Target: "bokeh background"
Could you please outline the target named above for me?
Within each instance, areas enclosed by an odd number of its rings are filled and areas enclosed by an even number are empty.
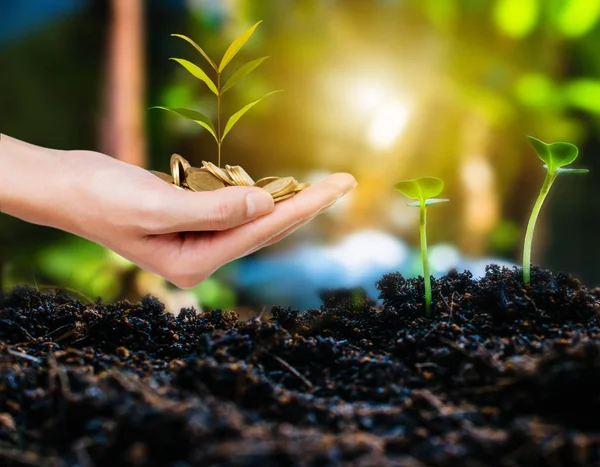
[[[534,244],[534,262],[557,271],[570,271],[592,287],[600,283],[599,259],[600,171],[598,126],[600,118],[600,3],[596,0],[7,0],[0,0],[0,131],[28,142],[54,148],[96,150],[147,168],[168,171],[169,156],[175,151],[195,163],[216,159],[215,141],[200,127],[166,112],[146,110],[153,105],[195,108],[215,117],[214,95],[168,57],[183,57],[205,67],[205,62],[188,44],[169,35],[176,32],[192,37],[217,61],[233,38],[260,19],[264,21],[228,70],[265,54],[271,57],[224,97],[225,116],[272,89],[286,90],[257,105],[236,126],[223,146],[223,163],[240,164],[255,178],[273,174],[313,181],[338,170],[352,172],[360,186],[326,214],[276,246],[228,265],[193,291],[182,292],[97,245],[54,230],[30,225],[4,215],[0,219],[0,258],[2,287],[25,282],[44,288],[62,286],[91,299],[134,298],[150,291],[174,307],[191,304],[253,310],[275,303],[303,307],[319,306],[318,291],[323,288],[363,286],[375,297],[374,281],[387,271],[419,275],[418,215],[392,187],[397,180],[426,175],[443,177],[451,203],[431,208],[429,218],[432,271],[439,275],[454,267],[481,274],[486,262],[519,263],[527,219],[545,173],[524,136],[530,134],[546,141],[567,140],[581,147],[579,166],[591,169],[589,176],[564,176],[556,183],[540,218]]]

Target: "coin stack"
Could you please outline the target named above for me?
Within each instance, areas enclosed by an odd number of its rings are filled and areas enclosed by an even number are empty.
[[[227,166],[223,169],[210,162],[203,161],[201,168],[192,167],[186,159],[177,154],[173,154],[170,161],[171,175],[157,171],[149,171],[177,188],[195,192],[215,190],[229,186],[254,186],[262,188],[272,195],[275,202],[282,201],[291,197],[309,186],[309,183],[300,183],[293,177],[277,177],[273,176],[265,177],[255,182],[241,166]]]

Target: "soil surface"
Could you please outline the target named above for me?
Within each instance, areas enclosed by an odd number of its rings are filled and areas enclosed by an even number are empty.
[[[531,286],[523,286],[519,271],[490,267],[485,278],[473,281],[469,273],[452,273],[434,282],[434,313],[431,319],[423,316],[423,280],[408,280],[397,274],[385,275],[378,284],[385,305],[377,307],[360,289],[324,292],[322,309],[303,312],[275,307],[268,315],[241,322],[233,312],[184,310],[177,316],[166,313],[162,304],[149,296],[136,303],[84,304],[62,293],[41,293],[31,288],[18,288],[0,298],[0,466],[337,466],[600,466],[600,328],[598,317],[600,290],[588,290],[572,277],[534,268]]]

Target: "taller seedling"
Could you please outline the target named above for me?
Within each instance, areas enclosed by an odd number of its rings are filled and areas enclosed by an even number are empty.
[[[202,126],[214,137],[218,147],[218,166],[221,167],[221,147],[224,139],[232,128],[245,113],[264,98],[278,91],[273,91],[246,105],[229,118],[223,130],[221,128],[221,99],[222,95],[255,69],[269,57],[262,57],[251,61],[243,65],[234,72],[222,86],[222,73],[226,67],[248,40],[262,21],[259,21],[235,39],[229,47],[218,65],[213,61],[201,47],[188,37],[180,34],[172,34],[172,36],[180,38],[191,44],[204,58],[214,70],[216,77],[216,83],[199,67],[190,61],[179,58],[172,58],[195,77],[205,83],[211,92],[217,96],[217,127],[215,128],[211,120],[201,112],[183,108],[173,108],[158,106],[153,108],[161,109],[176,113],[186,119],[191,120]]]
[[[431,280],[429,272],[426,231],[427,207],[430,205],[450,201],[447,199],[436,199],[434,197],[439,195],[443,189],[444,183],[441,179],[433,177],[422,177],[415,179],[407,180],[399,182],[395,185],[396,190],[408,197],[417,201],[409,203],[409,206],[420,208],[420,234],[421,252],[423,267],[423,272],[425,291],[425,303],[427,316],[430,316],[431,312],[432,293],[431,292]]]
[[[531,253],[532,243],[535,225],[542,206],[547,195],[552,185],[559,174],[578,174],[590,172],[586,169],[577,169],[563,168],[576,160],[578,156],[578,149],[575,145],[564,142],[557,142],[549,144],[545,143],[538,139],[528,136],[528,138],[539,158],[544,162],[544,167],[547,172],[539,195],[533,208],[528,224],[524,243],[523,260],[523,280],[525,284],[530,283],[531,275],[530,271],[531,263]]]

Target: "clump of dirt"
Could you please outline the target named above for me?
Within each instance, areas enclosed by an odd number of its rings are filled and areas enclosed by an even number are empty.
[[[150,466],[269,465],[330,466],[339,465],[478,466],[594,465],[600,457],[600,341],[598,290],[588,290],[572,277],[534,268],[531,286],[523,286],[518,270],[491,266],[484,277],[475,281],[469,273],[454,272],[433,282],[434,312],[432,318],[423,317],[422,280],[387,274],[378,283],[384,306],[378,306],[361,290],[324,291],[322,308],[305,312],[275,307],[269,317],[240,321],[233,312],[184,310],[174,317],[157,300],[147,296],[138,303],[83,304],[62,293],[41,293],[31,288],[19,288],[0,298],[0,464],[9,466],[100,465]]]

